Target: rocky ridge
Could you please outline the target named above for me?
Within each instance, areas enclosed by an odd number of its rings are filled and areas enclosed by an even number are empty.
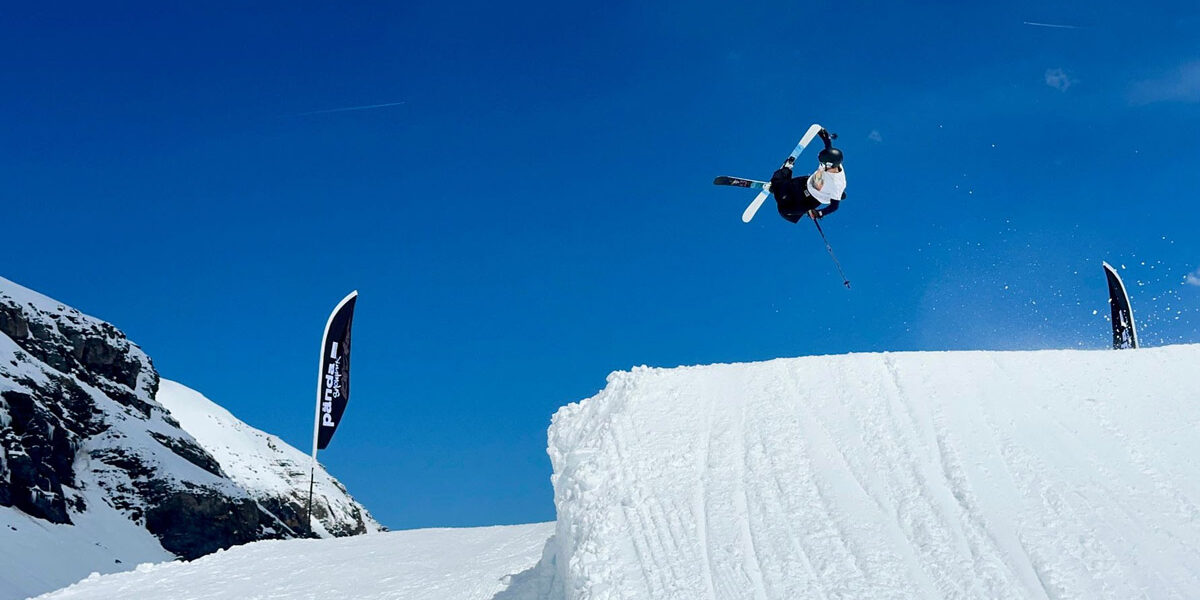
[[[166,550],[186,560],[250,541],[303,536],[304,489],[255,488],[252,481],[232,479],[224,466],[157,399],[161,380],[150,358],[117,328],[0,277],[0,507],[12,507],[35,518],[67,525],[97,497],[155,536]],[[318,480],[333,482],[322,489],[325,496],[345,496],[317,503],[313,512],[320,522],[320,535],[354,535],[383,529],[323,469]],[[269,442],[260,455],[246,459],[256,461],[254,471],[284,471],[288,482],[307,481],[307,470],[297,479],[297,451],[282,442],[239,422],[239,435],[259,435]]]

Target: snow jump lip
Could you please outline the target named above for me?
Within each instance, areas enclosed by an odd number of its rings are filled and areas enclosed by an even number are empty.
[[[1200,346],[1172,346],[1135,352],[1071,351],[860,354],[615,373],[600,394],[559,410],[550,429],[560,574],[569,598],[638,598],[1003,597],[1184,597],[1200,585],[1200,473],[1192,460],[1200,451],[1200,436],[1179,424],[1200,422],[1194,384],[1181,375],[1200,363]]]

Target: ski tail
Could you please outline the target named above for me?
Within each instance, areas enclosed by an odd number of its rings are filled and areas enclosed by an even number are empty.
[[[784,162],[785,167],[789,161],[794,161],[806,147],[817,135],[822,128],[820,124],[814,123],[809,128],[800,141],[792,151]],[[770,192],[770,187],[768,183],[745,210],[742,216],[742,221],[749,224],[766,199]]]
[[[738,187],[753,189],[762,189],[768,182],[728,176],[719,176],[714,179],[714,185],[718,185]]]

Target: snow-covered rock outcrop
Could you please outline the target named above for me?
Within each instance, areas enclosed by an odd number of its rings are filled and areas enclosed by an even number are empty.
[[[549,443],[558,516],[555,539],[560,584],[565,599],[665,598],[1151,598],[1195,597],[1200,584],[1200,387],[1196,383],[1200,345],[1135,350],[862,354],[778,360],[762,363],[667,369],[642,368],[613,374],[601,394],[560,410],[553,419]]]
[[[307,499],[310,470],[310,456],[275,436],[249,426],[201,394],[173,381],[162,379],[156,398],[194,439],[216,460],[225,475],[272,515],[284,519],[279,529],[292,530],[303,526],[303,509]],[[320,537],[354,535],[382,530],[367,511],[352,498],[344,487],[319,465],[315,475],[312,511]]]
[[[113,326],[0,277],[0,522],[5,526],[0,575],[0,597],[52,589],[96,571],[107,572],[131,568],[138,562],[172,557],[193,558],[237,544],[264,539],[293,537],[303,533],[303,498],[307,493],[307,463],[298,468],[300,452],[237,421],[232,415],[180,385],[161,381],[148,356]],[[380,530],[379,525],[322,470],[315,514],[322,520],[323,534],[346,535]],[[180,416],[176,417],[159,402],[160,383]],[[179,425],[181,417],[197,424],[196,436]]]

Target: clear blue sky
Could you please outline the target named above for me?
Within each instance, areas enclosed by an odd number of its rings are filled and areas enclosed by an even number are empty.
[[[131,2],[9,6],[0,25],[0,203],[7,256],[0,274],[114,323],[150,353],[162,374],[203,392],[251,424],[309,449],[318,340],[328,312],[350,289],[361,290],[355,329],[353,397],[341,430],[320,460],[389,527],[398,528],[532,522],[554,518],[544,432],[556,408],[596,393],[611,370],[858,351],[1104,347],[1109,338],[1102,259],[1123,266],[1146,344],[1200,342],[1200,287],[1185,282],[1200,266],[1200,6],[1184,1],[1136,9],[1123,2],[922,3],[903,7],[852,3],[467,2],[168,4]],[[753,193],[710,185],[716,174],[767,178],[812,121],[842,134],[850,197],[825,227],[855,287],[845,291],[811,225],[786,223],[768,205],[749,226],[738,219]],[[319,112],[403,102],[373,109]]]

